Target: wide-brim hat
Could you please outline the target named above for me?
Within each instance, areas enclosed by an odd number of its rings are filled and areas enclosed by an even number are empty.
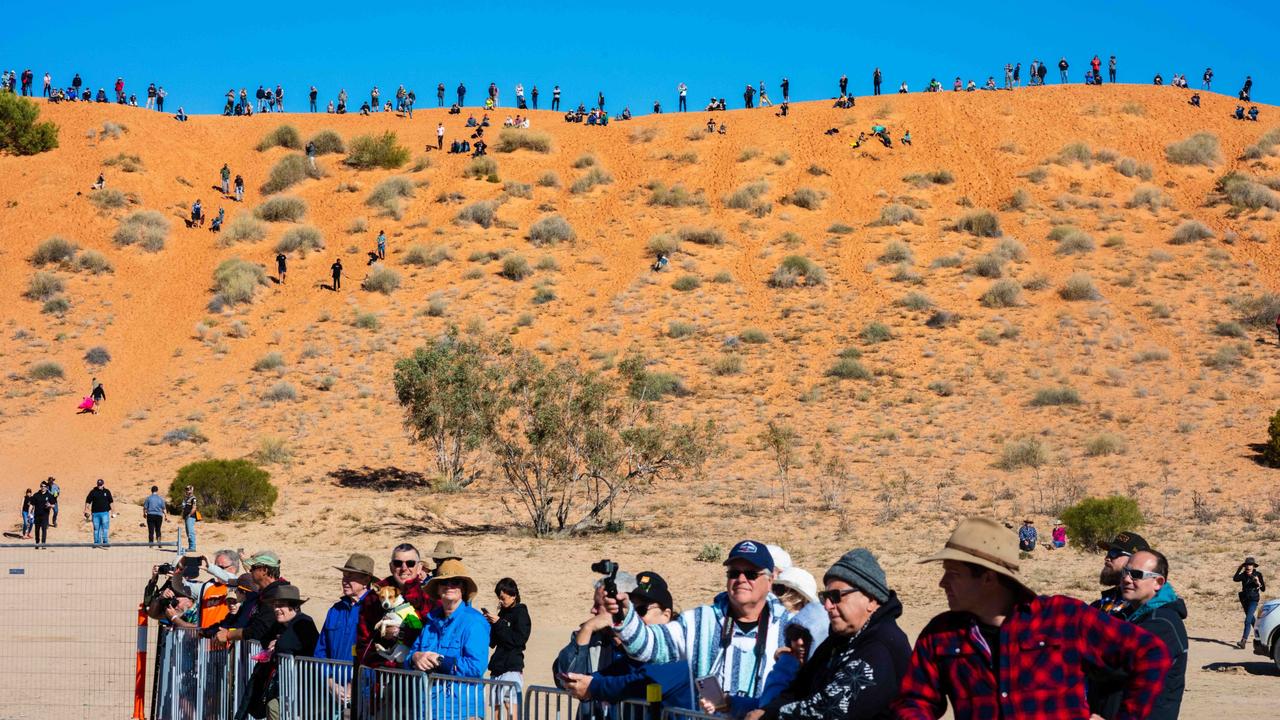
[[[1244,559],[1243,565],[1248,566],[1253,566],[1257,568],[1258,564],[1254,556],[1249,556]]]
[[[374,560],[366,555],[357,553],[349,556],[344,566],[332,566],[344,573],[348,572],[364,574],[372,578],[376,578],[376,573]]]
[[[799,567],[792,566],[783,569],[773,583],[798,592],[808,603],[818,603],[817,591],[817,581],[811,573]]]
[[[460,560],[446,559],[440,565],[436,573],[426,584],[426,591],[430,596],[439,598],[439,582],[448,579],[459,579],[464,581],[463,593],[464,599],[469,602],[477,593],[477,586],[470,573]]]
[[[949,560],[967,563],[987,569],[1011,579],[1032,595],[1036,594],[1023,577],[1021,571],[1017,536],[994,520],[976,517],[963,520],[952,534],[941,551],[919,561],[920,563],[937,562]]]
[[[277,584],[266,591],[260,598],[263,602],[276,601],[286,601],[301,605],[308,600],[301,597],[299,589],[295,586],[291,584]]]
[[[451,540],[441,540],[436,543],[431,555],[432,559],[438,563],[447,559],[461,560],[463,556],[455,549],[454,544]]]

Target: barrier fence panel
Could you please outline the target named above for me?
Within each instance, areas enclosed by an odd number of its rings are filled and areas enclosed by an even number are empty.
[[[232,701],[229,683],[234,677],[231,671],[231,662],[235,652],[234,646],[228,643],[223,643],[211,638],[201,638],[199,642],[198,666],[201,670],[199,689],[198,719],[205,720],[215,719],[219,720],[231,718],[235,711]]]
[[[426,699],[428,695],[428,676],[423,672],[395,669],[360,667],[359,690],[354,700],[359,704],[358,717],[362,720],[427,720]]]
[[[649,703],[637,700],[625,700],[615,706],[615,716],[616,720],[660,720],[660,716],[659,711],[650,709],[658,706],[651,706]]]
[[[530,686],[526,691],[523,709],[525,720],[576,720],[581,703],[566,691],[557,688],[542,686]]]
[[[31,544],[0,544],[0,647],[0,713],[6,720],[126,718],[133,714],[138,653],[138,606],[153,565],[173,560],[174,545],[115,544],[105,548],[61,543],[36,547]],[[81,524],[73,511],[63,515],[64,533]]]
[[[662,720],[725,720],[725,716],[721,716],[688,710],[673,708],[664,708],[662,715]]]
[[[474,678],[463,678],[445,675],[431,675],[429,679],[430,709],[430,720],[470,720],[474,718],[482,720],[520,720],[523,716],[521,710],[523,700],[519,685],[513,682]]]
[[[279,657],[279,676],[281,720],[334,720],[342,717],[349,706],[353,668],[352,662],[283,655]]]

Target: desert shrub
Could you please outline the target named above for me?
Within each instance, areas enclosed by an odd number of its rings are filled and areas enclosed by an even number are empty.
[[[53,263],[70,263],[79,249],[75,243],[60,236],[54,235],[40,242],[29,259],[32,264],[38,266]]]
[[[1095,551],[1100,543],[1109,542],[1117,533],[1136,530],[1143,524],[1144,519],[1136,501],[1131,497],[1112,496],[1105,498],[1087,498],[1061,512],[1060,517],[1067,530],[1070,545],[1083,550]]]
[[[1016,281],[1006,279],[1001,279],[993,283],[980,297],[981,304],[989,308],[1015,307],[1020,304],[1021,294],[1021,288]]]
[[[1108,432],[1102,432],[1087,439],[1085,443],[1085,451],[1087,456],[1094,457],[1122,454],[1127,450],[1124,438],[1116,434]]]
[[[541,187],[560,187],[560,181],[558,175],[553,171],[545,171],[537,180],[537,185]]]
[[[1074,142],[1063,147],[1056,158],[1056,162],[1063,165],[1068,165],[1074,163],[1080,163],[1087,167],[1092,165],[1093,156],[1090,147],[1086,143],[1080,142]]]
[[[222,233],[221,243],[226,244],[232,244],[242,242],[254,242],[262,240],[266,235],[266,228],[264,224],[254,218],[250,213],[240,213],[227,224]]]
[[[161,213],[151,210],[143,210],[132,213],[124,218],[113,235],[113,241],[118,245],[123,246],[136,244],[151,252],[155,252],[163,249],[169,228],[169,222]]]
[[[677,231],[677,238],[682,242],[691,242],[695,244],[713,246],[722,246],[725,242],[724,234],[720,230],[713,228],[682,228]]]
[[[975,258],[971,267],[972,272],[980,276],[995,279],[1003,277],[1005,259],[994,253],[989,253]]]
[[[1014,238],[1007,237],[999,240],[995,245],[991,253],[1008,261],[1012,261],[1021,262],[1025,260],[1027,255],[1026,247],[1019,241]]]
[[[377,315],[371,312],[365,312],[357,310],[353,316],[352,321],[352,325],[358,328],[370,330],[377,330],[380,326],[380,321]]]
[[[824,195],[821,191],[806,187],[798,187],[790,193],[782,198],[782,202],[809,210],[817,210],[821,205]]]
[[[284,356],[278,352],[269,352],[257,360],[253,366],[253,370],[260,372],[277,369],[285,365]]]
[[[211,459],[188,464],[179,470],[167,493],[169,506],[177,507],[181,505],[188,485],[192,486],[203,517],[215,520],[245,520],[270,516],[279,491],[270,483],[270,475],[248,460],[240,459],[231,460]]]
[[[1270,130],[1263,134],[1255,144],[1246,148],[1241,155],[1242,159],[1253,160],[1260,159],[1266,156],[1276,154],[1274,149],[1276,145],[1280,144],[1280,126]]]
[[[452,257],[447,248],[441,245],[434,245],[429,247],[416,243],[409,246],[402,258],[402,264],[426,267],[432,267]]]
[[[222,302],[229,304],[251,301],[258,287],[267,284],[268,280],[263,267],[234,256],[220,263],[213,273],[215,292]]]
[[[959,321],[959,316],[955,313],[944,310],[937,310],[926,320],[925,325],[930,328],[935,329],[941,329],[955,325]]]
[[[100,252],[93,250],[86,250],[79,254],[75,261],[75,266],[77,270],[89,272],[93,274],[99,274],[113,272],[113,267],[109,260]]]
[[[933,306],[933,302],[924,294],[917,292],[910,292],[898,300],[897,304],[902,307],[915,311],[921,311],[929,309]]]
[[[261,193],[266,194],[271,194],[283,191],[307,178],[317,179],[324,176],[318,168],[313,168],[306,158],[300,154],[291,154],[282,158],[272,167],[268,179],[261,187]]]
[[[1072,405],[1079,405],[1081,401],[1078,391],[1068,386],[1062,386],[1054,388],[1044,388],[1037,390],[1031,402],[1032,406],[1038,407]]]
[[[764,331],[757,328],[746,328],[739,333],[738,338],[741,342],[748,344],[763,344],[768,342],[768,338]]]
[[[314,150],[317,155],[330,154],[341,154],[346,152],[346,148],[341,136],[336,132],[332,130],[322,130],[310,138],[309,142],[314,145]]]
[[[406,176],[393,176],[384,180],[377,185],[366,199],[365,204],[371,207],[381,207],[386,208],[398,203],[399,198],[412,198],[414,194],[414,183]]]
[[[117,189],[107,188],[89,191],[88,200],[99,210],[104,212],[110,210],[125,207],[128,202],[128,196],[123,192]]]
[[[41,361],[32,365],[28,371],[27,376],[34,380],[41,380],[60,379],[64,377],[64,371],[62,367],[59,363],[52,361]]]
[[[706,204],[700,191],[691,193],[681,184],[677,183],[671,187],[667,187],[661,183],[656,182],[651,185],[651,195],[648,201],[650,205],[665,207],[683,207]]]
[[[576,169],[583,169],[595,166],[599,161],[593,153],[584,153],[577,158],[572,164],[572,167]]]
[[[1228,337],[1243,338],[1247,337],[1247,332],[1244,327],[1240,323],[1232,321],[1217,322],[1212,329],[1213,334],[1222,337]]]
[[[388,296],[401,285],[401,276],[397,271],[382,265],[378,265],[371,270],[363,281],[361,287],[365,290],[371,292],[378,292]]]
[[[1006,441],[1002,446],[1000,459],[996,463],[999,468],[1009,471],[1024,467],[1038,468],[1049,462],[1049,451],[1043,442],[1033,436],[1021,439]]]
[[[307,213],[307,203],[300,198],[292,196],[277,196],[268,199],[254,209],[254,217],[270,222],[297,222]]]
[[[874,344],[887,341],[893,338],[892,332],[888,326],[878,321],[874,321],[867,324],[860,333],[863,342],[867,344]]]
[[[1066,255],[1081,254],[1093,251],[1096,247],[1093,239],[1086,233],[1078,229],[1073,228],[1061,237],[1055,250],[1056,253]]]
[[[64,295],[57,295],[50,298],[42,304],[41,313],[61,316],[70,310],[70,302]]]
[[[395,132],[387,131],[380,136],[362,135],[354,138],[351,142],[347,156],[344,160],[345,165],[358,169],[370,169],[375,168],[396,169],[404,165],[409,160],[410,150],[398,144]]]
[[[296,389],[291,383],[282,380],[275,383],[262,394],[263,399],[270,402],[293,401],[297,399],[297,393]]]
[[[679,277],[672,283],[672,288],[681,292],[687,292],[701,287],[701,280],[697,275],[687,274]]]
[[[1017,188],[1011,196],[1008,202],[1004,205],[1004,209],[1019,211],[1025,210],[1031,206],[1033,202],[1030,193],[1022,188]]]
[[[256,147],[260,153],[275,147],[282,147],[299,151],[303,147],[300,135],[296,128],[288,124],[279,126],[264,136]]]
[[[129,132],[128,127],[124,124],[112,121],[105,121],[97,134],[98,140],[113,139],[118,139]],[[89,135],[90,139],[94,135],[91,128]]]
[[[892,203],[882,208],[879,217],[873,224],[881,226],[897,226],[904,222],[910,222],[916,224],[920,224],[921,220],[918,214],[909,206],[899,203]]]
[[[880,262],[887,263],[911,263],[914,259],[913,254],[909,246],[902,241],[894,240],[887,245],[879,257]]]
[[[1172,205],[1171,199],[1160,189],[1151,185],[1141,185],[1136,188],[1127,204],[1129,208],[1147,207],[1152,212],[1158,212],[1161,208]]]
[[[1117,160],[1114,165],[1115,170],[1122,175],[1126,177],[1137,177],[1143,180],[1150,181],[1153,176],[1153,171],[1150,165],[1139,162],[1132,158],[1124,157]]]
[[[508,181],[503,184],[504,194],[510,197],[529,199],[533,198],[533,186],[528,183],[523,183],[515,181]]]
[[[843,380],[853,379],[858,380],[867,380],[872,378],[872,373],[855,358],[846,357],[838,360],[825,372],[827,376],[834,377]]]
[[[1175,231],[1169,242],[1174,245],[1179,245],[1188,244],[1213,237],[1213,232],[1201,222],[1194,220],[1189,220],[1182,223]]]
[[[530,226],[528,239],[535,246],[551,245],[560,242],[575,242],[576,234],[568,222],[562,217],[558,215],[551,215],[538,220]]]
[[[1232,299],[1232,304],[1240,314],[1240,321],[1254,327],[1270,327],[1280,315],[1280,294],[1266,293],[1262,295]]]
[[[11,93],[0,93],[0,152],[7,152],[22,156],[38,154],[58,147],[58,126],[52,122],[37,122],[40,112],[39,106],[34,102]]]
[[[472,159],[463,172],[463,177],[474,179],[486,179],[491,176],[497,176],[498,170],[498,166],[497,162],[494,158],[487,156],[481,156]]]
[[[634,143],[646,143],[650,142],[656,138],[658,134],[658,128],[650,126],[634,128],[629,134],[630,141]]]
[[[1050,283],[1049,279],[1044,274],[1036,274],[1021,283],[1021,287],[1026,290],[1033,291],[1038,291],[1043,290],[1049,287]]]
[[[531,303],[537,305],[544,304],[555,300],[557,296],[553,287],[546,284],[537,284],[534,289],[534,293],[531,299]]]
[[[533,131],[526,129],[506,128],[501,130],[495,148],[495,152],[508,153],[523,149],[541,153],[551,152],[552,144],[551,136],[543,132]]]
[[[1255,210],[1266,208],[1273,210],[1280,210],[1280,196],[1267,187],[1244,175],[1233,172],[1218,180],[1218,190],[1227,201],[1236,208]]]
[[[95,346],[87,351],[83,358],[86,363],[90,365],[99,366],[105,365],[110,362],[111,358],[110,352],[104,346]]]
[[[921,188],[927,187],[931,185],[946,185],[954,182],[954,177],[950,171],[944,169],[923,173],[910,174],[903,177],[904,181],[916,187]]]
[[[588,172],[573,182],[570,187],[570,191],[575,194],[580,194],[588,192],[598,185],[613,183],[613,177],[609,172],[598,166],[592,166]]]
[[[1262,450],[1263,459],[1270,467],[1280,467],[1280,411],[1278,411],[1270,417],[1268,424],[1268,439]]]
[[[1091,278],[1086,273],[1075,273],[1069,277],[1059,292],[1059,296],[1064,300],[1073,301],[1096,300],[1101,297]]]
[[[854,228],[851,226],[841,222],[835,222],[827,227],[827,232],[837,235],[845,235],[853,232]]]
[[[665,255],[669,256],[677,252],[680,247],[680,239],[670,234],[663,233],[650,238],[647,244],[648,252],[656,258]]]
[[[802,282],[805,287],[819,286],[826,282],[826,271],[808,258],[800,255],[791,255],[784,258],[770,278],[770,285],[779,288],[791,288]]]
[[[1252,351],[1247,343],[1236,343],[1221,346],[1204,358],[1203,362],[1204,366],[1223,371],[1229,371],[1242,365],[1243,359],[1252,356]]]
[[[486,228],[491,227],[496,220],[496,213],[498,205],[495,201],[478,201],[462,208],[456,219],[461,222],[471,222]]]
[[[750,209],[754,207],[769,187],[768,183],[763,181],[756,181],[740,187],[725,199],[726,206],[732,209]]]
[[[1002,234],[998,217],[990,211],[982,210],[963,215],[954,226],[956,230],[968,233],[977,237],[998,237]]]
[[[671,321],[668,326],[667,336],[674,339],[680,339],[692,336],[697,332],[696,326],[691,323],[682,321]]]
[[[1205,132],[1199,132],[1182,141],[1166,145],[1166,158],[1171,163],[1179,165],[1212,165],[1220,160],[1219,141],[1215,135]]]
[[[502,260],[500,275],[512,280],[519,281],[529,277],[533,272],[528,262],[524,257],[517,254],[510,254],[505,256]]]
[[[740,374],[743,370],[744,364],[742,356],[735,353],[728,353],[718,358],[712,366],[712,372],[718,376],[723,376]]]
[[[322,250],[325,246],[323,236],[318,229],[310,226],[296,226],[285,232],[275,244],[275,253],[283,253],[301,251]]]

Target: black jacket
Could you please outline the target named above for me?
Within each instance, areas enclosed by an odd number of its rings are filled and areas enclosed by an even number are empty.
[[[908,668],[912,647],[896,621],[902,612],[902,606],[895,593],[891,593],[889,599],[874,612],[861,632],[852,637],[828,636],[801,669],[792,684],[764,708],[766,718],[788,720],[866,720],[891,717],[889,707]]]
[[[287,624],[276,623],[270,632],[276,644],[270,661],[258,663],[251,672],[249,691],[237,717],[242,719],[251,716],[257,718],[267,717],[267,702],[279,697],[278,658],[283,654],[298,656],[312,656],[319,638],[319,633],[312,618],[300,612]]]
[[[489,645],[493,650],[488,667],[490,674],[495,677],[506,672],[519,672],[524,670],[524,652],[531,633],[531,620],[527,607],[522,603],[517,603],[509,608],[500,608],[497,621],[491,625]]]
[[[1175,598],[1153,607],[1160,600],[1158,595],[1144,607],[1121,612],[1120,617],[1160,638],[1168,649],[1173,661],[1147,720],[1177,720],[1184,692],[1189,643],[1183,619],[1187,616],[1186,606],[1182,598]],[[1090,675],[1089,703],[1091,711],[1105,718],[1115,718],[1120,710],[1128,677],[1124,672],[1103,669],[1102,673]]]
[[[1265,579],[1256,566],[1252,575],[1245,574],[1243,564],[1235,573],[1232,581],[1241,583],[1241,589],[1238,596],[1241,602],[1255,602],[1260,598],[1260,594],[1266,591]],[[1280,326],[1280,318],[1277,318],[1277,325]]]

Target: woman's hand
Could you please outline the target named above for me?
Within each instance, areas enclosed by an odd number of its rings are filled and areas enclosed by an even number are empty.
[[[563,688],[579,701],[586,701],[591,699],[589,688],[591,681],[591,675],[572,673],[563,673],[560,677]]]
[[[430,652],[418,652],[413,655],[411,659],[411,663],[414,668],[421,671],[429,672],[440,666],[441,657],[438,653]]]

